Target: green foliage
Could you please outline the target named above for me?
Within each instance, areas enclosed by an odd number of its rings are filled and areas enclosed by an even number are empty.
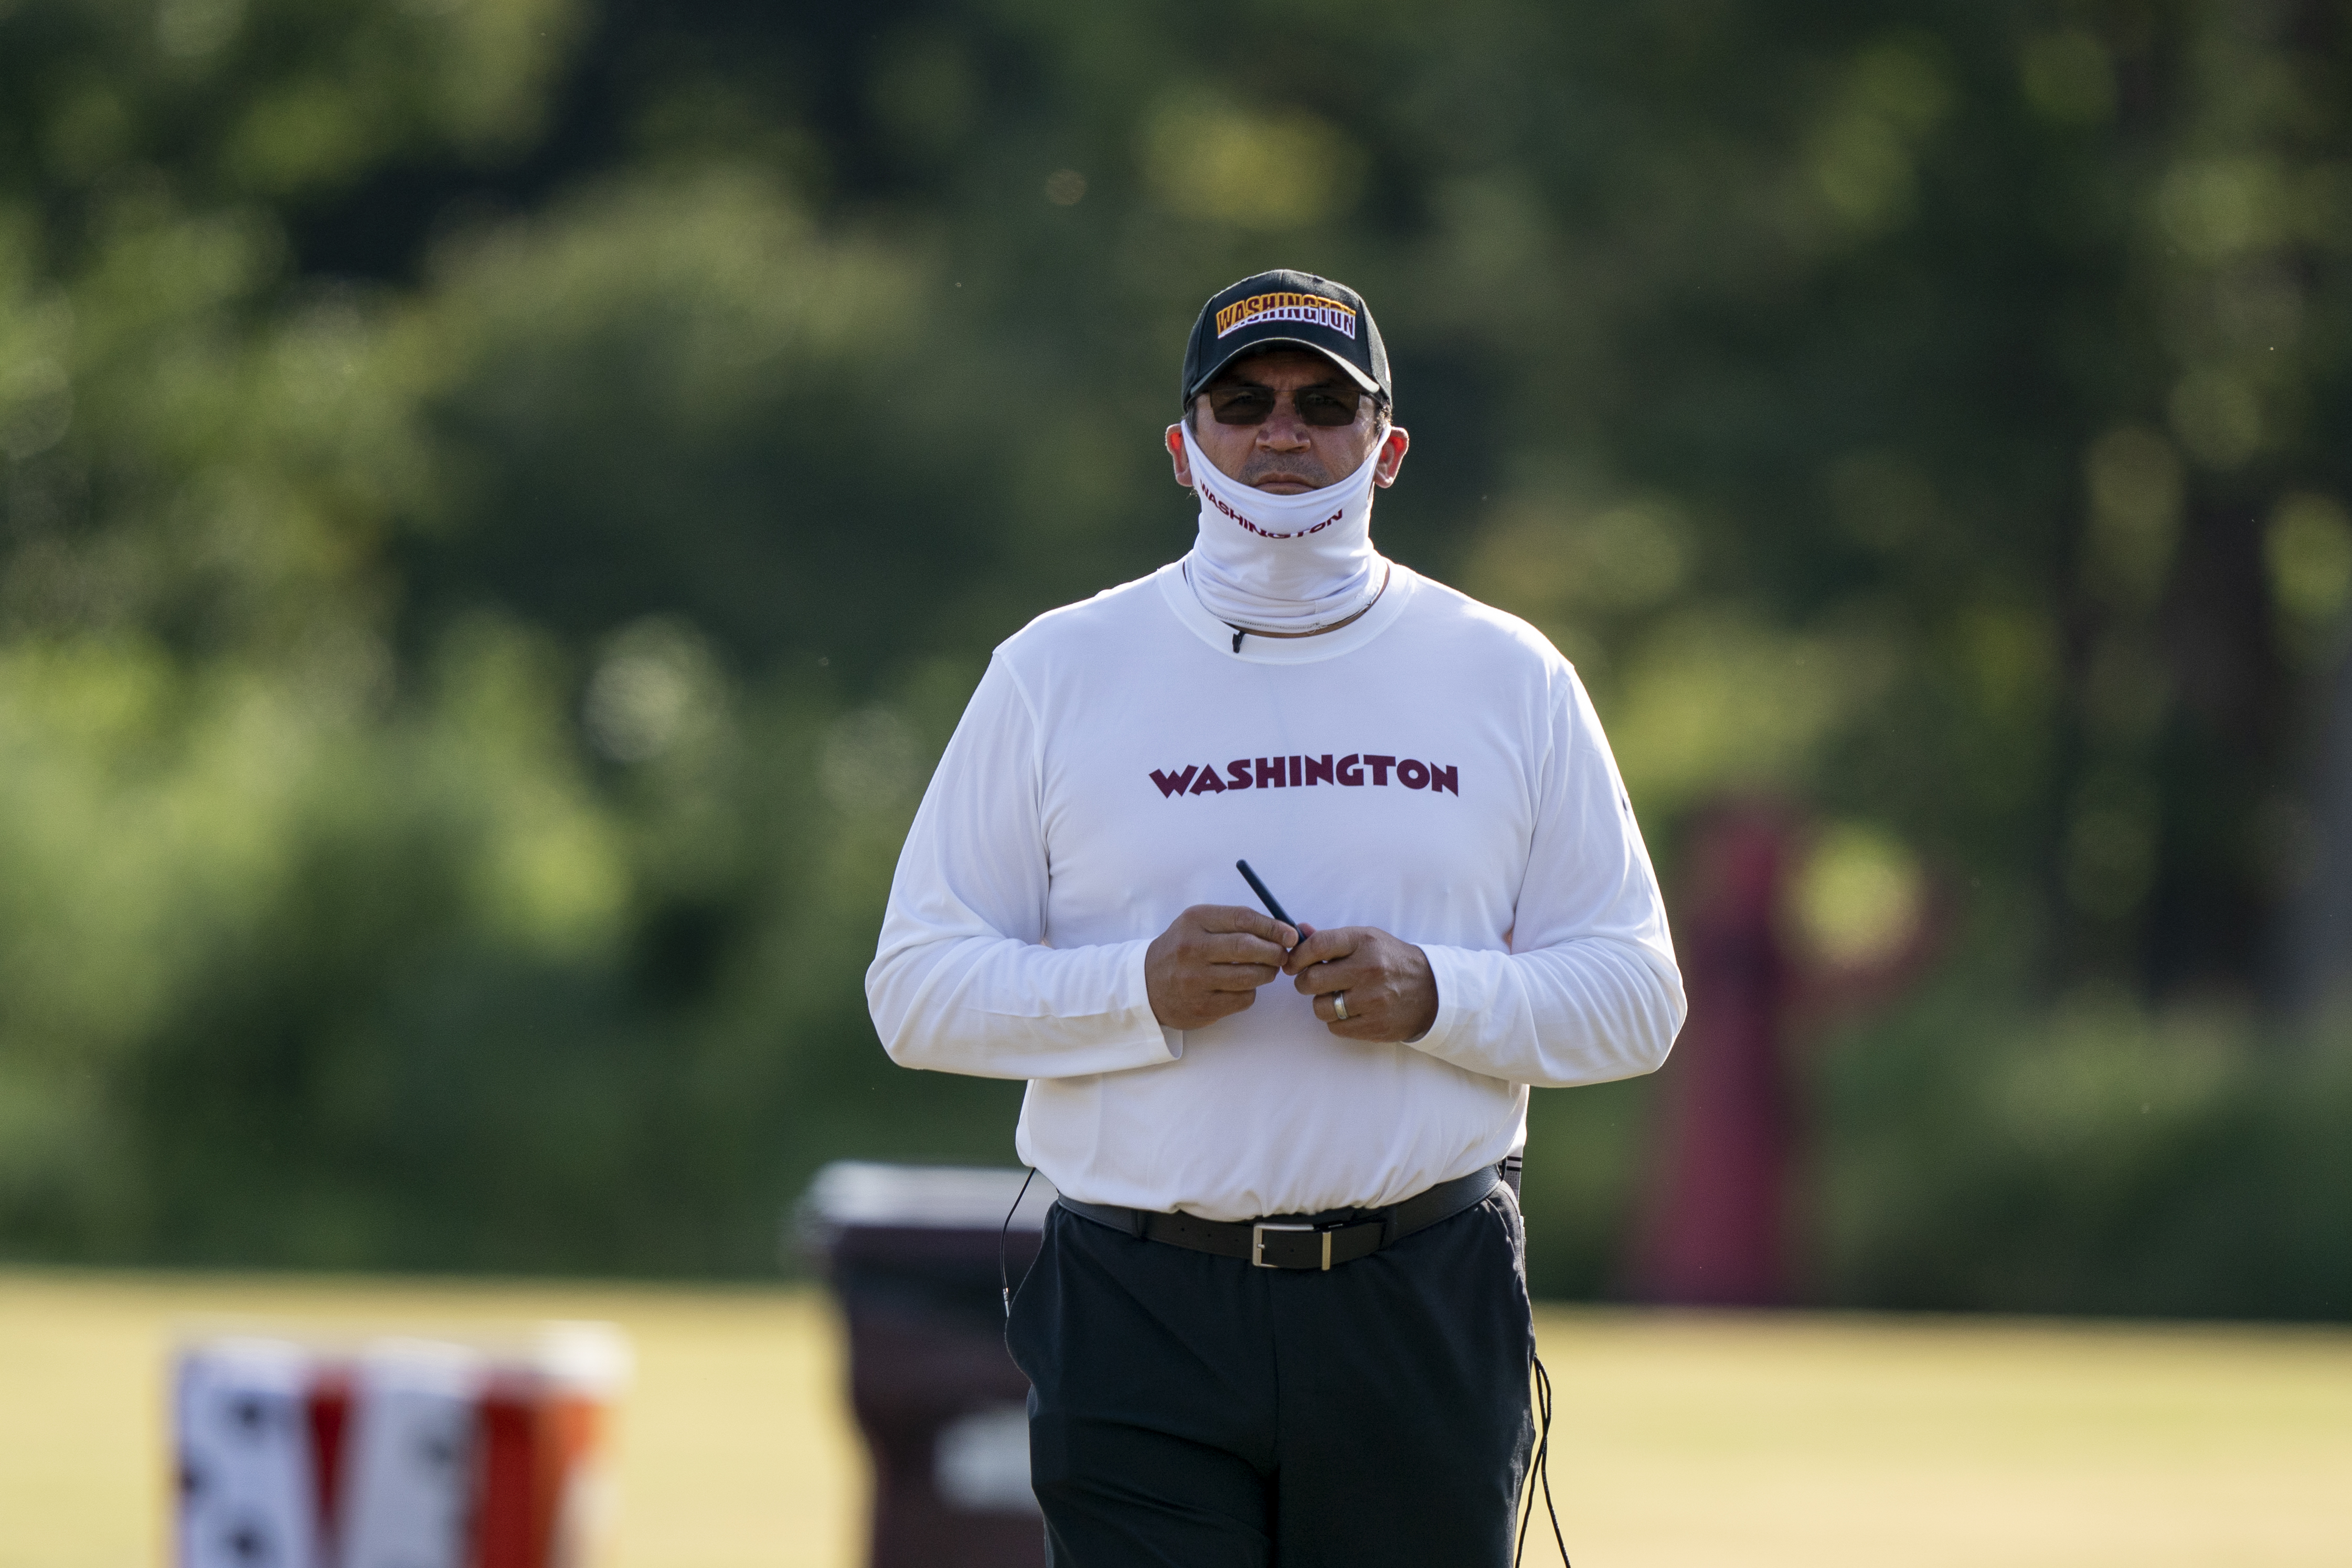
[[[12,44],[0,66],[0,96],[12,104],[0,152],[14,188],[35,187],[65,203],[99,197],[127,174],[166,178],[207,200],[282,199],[352,182],[398,158],[439,154],[479,158],[519,145],[540,128],[551,77],[577,25],[568,0],[438,0],[426,4],[341,5],[312,0],[14,0],[2,16]]]
[[[2077,997],[2043,1018],[1988,1017],[1978,997],[1949,984],[1825,1059],[1819,1068],[1822,1140],[1815,1176],[1819,1291],[1828,1300],[1880,1307],[2340,1319],[2352,1312],[2352,1168],[2342,1130],[2352,1121],[2352,1054],[2258,1050],[2241,1014],[2192,1008],[2154,1016],[2109,993]]]
[[[2179,997],[2252,1017],[2311,832],[2305,759],[2352,603],[2346,417],[2352,204],[2345,41],[2323,7],[1706,4],[1372,5],[1308,45],[1233,5],[576,6],[557,0],[0,0],[0,1252],[64,1258],[718,1271],[767,1267],[778,1207],[834,1154],[1008,1157],[1012,1089],[897,1071],[876,1050],[858,991],[898,834],[989,647],[1028,617],[1178,554],[1191,525],[1157,447],[1185,325],[1211,288],[1266,264],[1313,266],[1362,287],[1381,311],[1415,451],[1379,523],[1392,553],[1535,621],[1584,671],[1669,873],[1686,810],[1729,789],[1769,790],[1817,809],[1850,852],[1822,928],[1859,953],[1920,865],[1995,931],[1966,1005],[1943,990],[1825,1056],[1814,1087],[1820,1290],[1853,1301],[2341,1313],[2342,1282],[2313,1258],[2347,1108],[2327,1051],[2267,1045],[2268,1025],[2175,1026]],[[1538,1096],[1529,1203],[1547,1289],[1608,1290],[1643,1172],[1647,1090]],[[2094,1023],[2049,998],[2138,997]],[[2058,1133],[2018,1107],[2089,1105]]]
[[[1655,1115],[1652,1080],[1633,1080],[1568,1093],[1533,1095],[1528,1116],[1528,1162],[1522,1172],[1521,1201],[1528,1238],[1528,1267],[1531,1291],[1538,1296],[1559,1299],[1607,1299],[1622,1289],[1643,1184],[1654,1169],[1646,1137]]]
[[[929,307],[934,269],[883,243],[823,235],[769,176],[724,165],[614,181],[534,218],[454,244],[440,258],[430,317],[415,322],[415,356],[436,377],[425,402],[454,470],[419,565],[425,592],[487,593],[575,638],[591,638],[638,615],[684,609],[733,656],[757,668],[840,658],[845,678],[868,683],[907,657],[905,630],[932,620],[982,553],[980,528],[996,518],[951,478],[992,466],[978,430],[958,428],[968,377],[939,367],[970,358]]]

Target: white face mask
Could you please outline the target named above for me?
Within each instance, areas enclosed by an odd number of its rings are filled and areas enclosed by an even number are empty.
[[[1379,446],[1351,476],[1323,488],[1288,496],[1260,490],[1227,476],[1198,446],[1189,427],[1180,426],[1201,507],[1198,538],[1186,563],[1191,584],[1203,606],[1225,622],[1245,630],[1295,633],[1319,631],[1360,612],[1377,598],[1386,577],[1368,534]]]

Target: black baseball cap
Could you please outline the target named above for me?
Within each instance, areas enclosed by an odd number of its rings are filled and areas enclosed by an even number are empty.
[[[1346,371],[1362,390],[1393,402],[1389,361],[1379,331],[1362,298],[1346,286],[1314,274],[1290,269],[1276,269],[1258,274],[1223,288],[1204,305],[1192,329],[1184,360],[1179,402],[1188,413],[1197,393],[1241,352],[1274,345],[1296,346],[1322,353]]]

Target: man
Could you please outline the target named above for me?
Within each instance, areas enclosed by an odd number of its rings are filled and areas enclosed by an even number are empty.
[[[1654,875],[1592,707],[1568,664],[1532,628],[1379,557],[1368,535],[1374,490],[1393,485],[1408,449],[1379,331],[1354,291],[1312,274],[1277,270],[1223,289],[1194,324],[1168,450],[1202,505],[1193,550],[1150,576],[1041,617],[999,648],[931,781],[899,862],[867,995],[885,1046],[901,1065],[1029,1081],[1016,1145],[1060,1190],[1039,1258],[1011,1304],[1007,1341],[1031,1381],[1032,1475],[1056,1565],[1504,1564],[1528,1452],[1531,1336],[1516,1195],[1497,1168],[1523,1145],[1528,1086],[1598,1082],[1654,1070],[1680,1025],[1684,1002]],[[1240,902],[1245,857],[1298,925]]]

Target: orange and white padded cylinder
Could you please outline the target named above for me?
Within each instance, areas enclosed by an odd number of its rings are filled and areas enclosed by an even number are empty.
[[[174,1537],[178,1568],[587,1568],[609,1490],[602,1458],[613,1405],[628,1375],[628,1347],[615,1330],[594,1324],[555,1324],[521,1342],[383,1338],[347,1346],[296,1336],[215,1336],[184,1343],[174,1364],[173,1425],[178,1489]]]

